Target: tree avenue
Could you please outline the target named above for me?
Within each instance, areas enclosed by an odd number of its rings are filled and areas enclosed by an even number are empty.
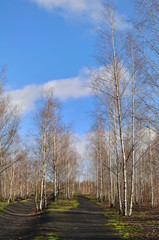
[[[34,196],[37,211],[47,208],[49,196],[56,202],[60,194],[64,199],[71,199],[75,193],[80,193],[92,195],[101,202],[105,202],[112,208],[118,206],[119,213],[125,216],[133,214],[134,207],[149,206],[153,208],[158,207],[159,201],[159,120],[159,50],[159,5],[157,0],[134,0],[137,17],[135,21],[131,21],[127,26],[123,26],[118,17],[112,1],[105,1],[104,9],[101,14],[96,34],[97,38],[96,59],[98,67],[90,69],[89,82],[90,89],[95,97],[96,102],[94,107],[93,122],[87,135],[88,144],[86,148],[83,163],[86,173],[80,172],[81,162],[81,157],[75,148],[74,135],[71,131],[71,127],[65,125],[62,118],[62,105],[55,97],[52,89],[47,91],[43,90],[40,98],[36,104],[36,112],[34,116],[34,122],[28,142],[24,144],[18,133],[20,122],[20,107],[12,104],[11,100],[4,90],[5,67],[1,67],[0,76],[0,199],[9,203],[17,199],[23,199]]]

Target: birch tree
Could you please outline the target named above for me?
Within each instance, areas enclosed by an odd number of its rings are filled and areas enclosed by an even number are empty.
[[[158,52],[159,46],[159,9],[158,0],[135,0],[136,12],[137,18],[134,22],[135,28],[135,33],[136,39],[135,44],[139,52],[143,58],[144,66],[143,71],[144,83],[148,85],[145,89],[146,95],[150,97],[146,98],[142,98],[142,100],[145,104],[149,115],[151,113],[151,124],[154,130],[158,132],[159,128],[158,129],[159,115],[159,59],[159,50]],[[148,128],[149,124],[147,119],[146,125]]]
[[[95,78],[91,83],[91,87],[96,94],[104,104],[110,110],[113,116],[113,110],[109,104],[108,106],[108,97],[113,99],[111,100],[114,104],[114,108],[116,111],[115,121],[117,124],[117,128],[119,133],[121,156],[122,160],[123,178],[123,214],[127,216],[127,205],[128,207],[127,198],[127,178],[126,161],[124,140],[122,122],[123,118],[122,115],[125,111],[124,100],[124,95],[126,91],[129,79],[127,79],[126,72],[125,62],[128,60],[123,58],[124,54],[125,44],[125,38],[124,33],[121,34],[120,28],[120,24],[117,20],[115,11],[109,3],[105,7],[102,20],[100,24],[100,28],[97,33],[98,33],[100,43],[98,49],[99,47],[99,52],[97,57],[98,61],[102,66],[102,69],[104,69],[103,73],[97,74]]]
[[[47,207],[47,199],[46,180],[46,166],[50,152],[50,144],[52,135],[49,133],[52,133],[52,125],[54,120],[53,115],[54,117],[54,109],[55,101],[53,97],[52,93],[46,92],[48,93],[43,93],[44,95],[42,96],[39,109],[36,114],[36,122],[38,129],[38,136],[37,140],[40,145],[40,149],[39,147],[40,152],[39,157],[40,157],[41,169],[42,173],[41,177],[41,181],[40,200],[40,205],[39,207],[41,211],[43,207],[43,199],[45,208]]]
[[[96,56],[97,62],[99,67],[90,73],[90,87],[102,109],[102,117],[106,118],[109,123],[109,129],[105,128],[106,133],[109,130],[109,141],[104,142],[109,149],[110,191],[110,199],[111,205],[113,205],[112,174],[112,163],[116,163],[116,178],[119,213],[123,213],[123,215],[132,214],[134,203],[141,204],[141,199],[143,204],[147,204],[150,200],[153,207],[156,202],[155,193],[157,188],[154,187],[156,183],[154,179],[154,159],[156,159],[156,152],[152,147],[152,139],[150,132],[150,128],[153,136],[158,133],[158,51],[158,5],[157,1],[145,0],[143,1],[137,0],[136,5],[140,11],[139,17],[135,22],[135,35],[127,29],[122,29],[122,25],[112,4],[112,1],[107,1],[102,15],[97,33],[98,39]],[[100,164],[96,161],[96,176],[99,175]],[[99,188],[99,178],[96,177],[96,186]],[[99,149],[96,149],[96,156],[101,156]],[[99,198],[99,189],[96,192]],[[152,193],[147,195],[146,191]],[[145,133],[149,130],[149,134]]]
[[[19,122],[19,109],[17,105],[13,105],[11,101],[11,98],[6,94],[4,94],[4,89],[5,71],[5,67],[2,67],[0,71],[0,179],[2,180],[3,177],[2,174],[3,173],[12,166],[15,163],[12,158],[13,157],[9,158],[13,160],[7,162],[7,158],[8,154],[12,155],[11,146],[12,148],[12,141],[18,130]],[[11,179],[11,190],[13,184]],[[3,184],[3,182],[2,181],[1,184],[1,188]],[[5,175],[7,175],[6,172]],[[13,177],[10,178],[13,179]],[[4,185],[6,184],[5,182]]]

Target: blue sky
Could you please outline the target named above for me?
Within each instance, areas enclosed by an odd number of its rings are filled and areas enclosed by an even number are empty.
[[[96,25],[96,15],[102,8],[102,4],[103,0],[9,0],[0,2],[0,65],[7,64],[7,91],[9,91],[15,103],[20,103],[22,107],[23,113],[21,128],[21,134],[26,134],[29,128],[32,127],[32,118],[35,108],[34,102],[39,98],[38,89],[45,88],[54,87],[56,96],[60,98],[63,106],[63,115],[65,123],[73,122],[73,133],[82,137],[86,134],[90,127],[89,111],[93,110],[93,97],[89,93],[89,89],[84,86],[87,85],[87,70],[88,66],[95,66],[95,61],[92,56],[94,55],[94,49],[96,37],[93,29]],[[132,0],[115,0],[119,18],[126,24],[126,19],[132,15]]]

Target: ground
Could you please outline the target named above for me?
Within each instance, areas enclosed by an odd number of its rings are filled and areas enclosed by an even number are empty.
[[[37,219],[38,215],[35,214],[35,207],[33,201],[23,201],[25,202],[17,203],[13,203],[4,208],[5,209],[0,211],[0,239],[4,240],[21,239],[32,239],[29,237],[32,237],[32,233],[34,232],[35,226]]]
[[[79,203],[78,207],[69,210],[65,212],[61,211],[62,212],[47,211],[43,213],[35,215],[35,207],[32,201],[24,202],[20,203],[12,204],[6,207],[5,210],[0,212],[0,239],[11,240],[24,239],[49,240],[53,239],[68,240],[75,240],[104,239],[119,239],[112,230],[109,229],[106,225],[108,221],[102,212],[102,210],[99,206],[92,202],[88,199],[80,195],[78,198]],[[57,236],[58,238],[54,237]]]
[[[13,203],[7,206],[2,203],[0,210],[0,239],[5,240],[16,240],[20,239],[39,240],[91,240],[114,239],[112,240],[121,239],[126,239],[155,240],[159,239],[159,212],[155,209],[148,209],[147,207],[142,209],[136,209],[132,217],[125,217],[119,216],[116,209],[111,209],[100,203],[96,204],[96,200],[90,197],[90,198],[83,196],[77,196],[75,200],[60,200],[56,203],[50,202],[48,209],[42,212],[36,213],[35,210],[35,205],[32,200],[19,202],[20,203]],[[117,237],[120,235],[121,238]]]

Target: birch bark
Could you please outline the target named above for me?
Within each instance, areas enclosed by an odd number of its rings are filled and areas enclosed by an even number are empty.
[[[135,153],[134,149],[135,141],[135,129],[134,131],[135,125],[134,118],[135,110],[134,93],[134,60],[133,51],[132,53],[132,167],[131,184],[131,189],[130,202],[129,215],[132,215],[133,202],[134,194],[134,181],[135,175],[134,177],[135,173]]]

